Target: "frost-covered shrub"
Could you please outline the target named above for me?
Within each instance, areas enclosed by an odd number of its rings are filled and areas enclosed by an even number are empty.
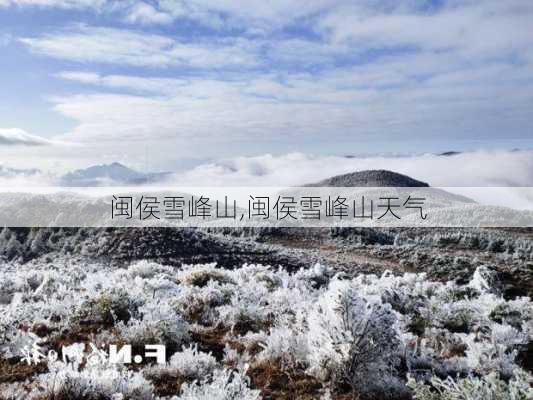
[[[21,242],[17,239],[16,235],[13,234],[9,236],[9,239],[5,240],[5,244],[2,245],[1,250],[1,255],[5,256],[9,260],[14,260],[22,258],[24,251],[24,247]]]
[[[184,347],[182,351],[174,354],[170,359],[169,366],[178,370],[182,376],[189,378],[199,379],[210,375],[217,366],[217,360],[210,354],[199,351],[197,345],[192,345],[188,347]]]
[[[515,361],[517,354],[516,349],[519,345],[530,342],[530,335],[528,332],[520,331],[508,325],[493,324],[491,328],[490,337],[486,340],[481,340],[475,335],[468,335],[464,339],[467,345],[466,356],[466,360],[471,370],[479,374],[487,374],[493,372],[499,372],[502,376],[507,377],[511,376],[516,367]]]
[[[250,390],[248,377],[244,374],[227,370],[216,370],[211,380],[186,384],[182,388],[182,395],[175,397],[171,400],[211,400],[215,399],[220,400],[256,400],[260,399],[260,391],[251,389]]]
[[[244,334],[249,331],[256,332],[266,327],[273,320],[273,314],[268,306],[270,298],[270,291],[262,284],[250,282],[247,286],[238,286],[238,290],[235,290],[230,299],[229,303],[218,308],[218,322],[223,325],[231,329]]]
[[[466,333],[470,332],[475,324],[480,322],[479,319],[479,311],[474,309],[468,302],[461,301],[450,305],[443,305],[440,312],[437,317],[441,325],[448,330],[452,332],[457,332]]]
[[[223,305],[228,303],[234,291],[233,285],[221,285],[215,281],[211,281],[203,287],[189,286],[182,287],[178,294],[169,301],[175,310],[191,321],[207,324],[213,323],[217,316],[216,307]]]
[[[146,372],[146,376],[150,378],[161,376],[168,378],[182,378],[188,380],[200,380],[205,379],[211,375],[217,366],[217,360],[210,354],[199,351],[197,345],[192,345],[188,347],[183,347],[182,351],[173,354],[167,365],[162,366],[158,365],[152,367]]]
[[[233,282],[228,273],[222,269],[216,268],[216,264],[209,264],[207,265],[187,266],[178,274],[178,278],[181,283],[194,286],[203,287],[211,281],[219,282],[221,284]]]
[[[307,335],[301,323],[271,328],[270,332],[264,339],[262,345],[263,349],[258,355],[259,361],[280,362],[283,367],[292,368],[299,366],[305,366],[307,363],[307,356],[309,351]]]
[[[418,343],[418,347],[416,355],[425,360],[433,360],[443,364],[440,366],[453,372],[457,372],[464,369],[460,363],[450,363],[451,359],[455,361],[459,358],[465,357],[468,347],[463,339],[463,335],[449,332],[445,329],[434,328],[430,328],[425,331],[424,337],[416,339]],[[416,365],[421,361],[419,360],[410,360]]]
[[[499,302],[490,312],[489,317],[491,320],[501,324],[507,324],[519,330],[521,330],[524,323],[530,323],[533,319],[533,308],[530,306],[528,298],[515,299],[517,300],[507,302],[503,301]]]
[[[147,344],[162,344],[166,345],[168,351],[179,348],[185,342],[189,340],[189,324],[178,317],[174,319],[170,320],[144,320],[132,319],[127,324],[121,323],[117,325],[116,330],[118,335],[124,343],[132,345],[135,348],[142,348]]]
[[[24,400],[28,398],[28,393],[26,389],[19,383],[7,383],[0,385],[1,394],[0,397],[3,400]]]
[[[252,362],[253,356],[252,357],[248,351],[241,352],[236,349],[231,347],[227,343],[224,349],[224,353],[222,362],[224,366],[230,369],[240,371],[246,371]]]
[[[134,400],[150,400],[154,398],[152,384],[139,373],[122,368],[105,365],[88,365],[80,370],[61,364],[50,366],[51,372],[38,376],[37,383],[39,389],[35,390],[35,398],[43,398],[41,391],[44,391],[44,398],[58,400],[69,400],[73,399],[86,400],[93,400],[119,398]]]
[[[256,274],[255,277],[256,281],[264,284],[268,289],[273,290],[281,286],[282,286],[283,282],[281,278],[275,274],[270,271],[266,272],[261,272]]]
[[[320,299],[309,315],[309,333],[308,331],[310,372],[324,381],[330,380],[334,383],[347,383],[360,392],[379,385],[378,377],[388,377],[396,361],[396,353],[399,343],[394,327],[395,317],[389,304],[381,304],[380,298],[363,298],[349,282],[333,281],[328,290]]]
[[[14,276],[10,274],[0,273],[0,281],[3,283],[0,287],[0,304],[9,305],[13,299],[13,296],[17,293],[21,293],[26,292],[31,288],[26,281],[22,276]]]
[[[119,321],[127,323],[129,320],[137,315],[139,305],[139,301],[131,297],[125,290],[118,289],[108,291],[101,294],[96,297],[86,300],[76,312],[73,319],[75,321],[82,324],[92,324],[113,325]]]
[[[143,260],[133,263],[128,268],[129,275],[134,278],[139,277],[145,279],[153,278],[158,275],[172,275],[174,271],[171,267],[167,267],[157,263]]]
[[[511,380],[507,381],[500,379],[496,373],[492,373],[482,377],[469,377],[455,380],[450,377],[443,379],[437,377],[433,377],[429,384],[418,382],[411,378],[408,381],[408,385],[413,391],[413,396],[415,400],[483,400],[487,399],[496,400],[527,400],[533,398],[532,377],[522,370],[517,370]]]
[[[214,393],[226,396],[225,386],[231,386],[235,376],[226,370],[226,380],[219,377],[222,366],[238,371],[243,379],[247,366],[254,385],[267,391],[280,382],[262,380],[258,375],[270,364],[275,365],[276,375],[271,379],[288,379],[287,384],[303,385],[299,379],[322,380],[322,386],[344,395],[349,390],[379,398],[398,398],[405,385],[404,372],[408,371],[421,383],[433,376],[474,376],[480,378],[496,372],[503,381],[511,379],[518,369],[527,365],[526,353],[533,337],[533,309],[531,299],[524,297],[506,300],[497,289],[500,277],[490,268],[479,268],[470,282],[463,280],[444,282],[429,281],[427,274],[361,274],[348,278],[348,274],[334,278],[331,270],[319,264],[293,272],[261,265],[246,265],[229,270],[210,265],[185,266],[179,270],[150,262],[138,262],[126,269],[57,258],[53,263],[38,261],[21,264],[4,264],[0,275],[0,358],[20,357],[22,348],[36,339],[29,334],[38,330],[42,335],[39,339],[45,351],[74,341],[93,342],[98,346],[132,344],[134,354],[141,354],[146,344],[166,344],[168,356],[178,352],[166,365],[141,364],[136,367],[153,385],[158,396],[189,395],[207,396]],[[440,259],[438,267],[468,268],[448,255]],[[27,392],[39,383],[31,380],[20,387]],[[89,372],[78,371],[86,378]],[[395,371],[398,359],[403,361]]]

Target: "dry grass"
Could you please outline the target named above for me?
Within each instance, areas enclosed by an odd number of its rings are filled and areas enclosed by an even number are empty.
[[[314,378],[308,375],[302,369],[286,369],[278,362],[263,362],[258,364],[251,366],[247,373],[251,380],[252,387],[259,389],[264,399],[274,399],[285,400],[300,399],[304,400],[319,399],[322,393],[322,384]]]
[[[0,383],[10,383],[31,380],[34,375],[48,372],[47,371],[47,367],[45,363],[41,363],[36,365],[30,365],[21,359],[17,357],[8,359],[0,358]]]
[[[154,386],[154,393],[158,396],[172,396],[180,393],[181,387],[187,380],[181,376],[176,375],[170,374],[160,374],[152,376],[147,376]]]

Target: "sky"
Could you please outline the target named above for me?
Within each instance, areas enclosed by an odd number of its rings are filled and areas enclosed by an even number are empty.
[[[533,148],[533,2],[526,0],[291,0],[0,0],[0,164],[16,167],[59,171],[118,161],[137,168],[169,170],[217,158],[305,153],[324,156],[369,153],[418,153],[457,150]]]

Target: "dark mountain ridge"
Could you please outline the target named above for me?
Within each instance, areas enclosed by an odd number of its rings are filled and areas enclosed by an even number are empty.
[[[366,170],[335,176],[318,182],[305,185],[303,186],[312,187],[429,187],[429,184],[412,178],[402,174],[387,170]]]

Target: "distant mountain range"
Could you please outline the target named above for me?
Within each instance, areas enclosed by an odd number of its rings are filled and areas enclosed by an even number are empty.
[[[85,169],[79,169],[72,172],[68,173],[61,177],[60,182],[61,186],[77,186],[81,187],[92,186],[133,185],[152,183],[161,181],[170,174],[170,172],[148,173],[140,172],[132,169],[118,162],[113,162],[115,163],[92,166]]]

